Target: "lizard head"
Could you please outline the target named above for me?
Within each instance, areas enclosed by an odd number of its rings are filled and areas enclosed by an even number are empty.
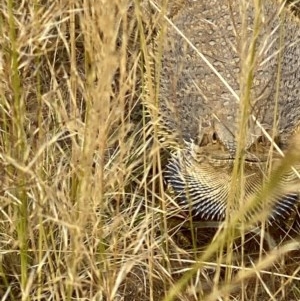
[[[184,148],[173,155],[168,164],[165,173],[165,177],[175,193],[176,199],[183,209],[189,211],[194,215],[201,218],[209,220],[224,220],[226,215],[228,200],[232,192],[245,203],[249,200],[262,189],[263,184],[267,179],[267,171],[270,163],[266,154],[265,147],[258,142],[255,146],[256,152],[247,151],[243,163],[243,172],[239,175],[244,179],[238,182],[233,175],[233,170],[235,162],[235,158],[230,151],[224,153],[224,145],[217,140],[204,146],[199,146],[192,142],[186,142]],[[289,215],[295,210],[295,206],[298,201],[298,192],[290,192],[285,189],[287,183],[291,184],[293,182],[299,185],[299,181],[292,171],[289,171],[283,175],[281,181],[276,190],[269,199],[258,203],[252,211],[247,212],[247,219],[257,212],[266,209],[270,212],[268,218],[270,221],[285,217]],[[276,169],[282,160],[278,156],[274,156],[272,162],[272,168]]]
[[[202,134],[197,145],[194,141],[186,142],[183,148],[173,155],[167,167],[165,174],[166,179],[175,193],[178,203],[198,217],[209,220],[223,220],[226,214],[228,201],[233,189],[237,192],[236,197],[242,198],[243,202],[249,200],[262,189],[263,184],[268,178],[268,170],[275,170],[281,162],[282,157],[272,150],[272,144],[264,136],[259,126],[250,120],[248,128],[246,132],[243,153],[243,170],[241,174],[243,181],[235,181],[233,174],[233,168],[236,163],[237,141],[239,135],[236,128],[236,123],[226,124],[216,117],[210,131]],[[276,190],[269,199],[259,203],[250,211],[246,213],[248,219],[255,213],[267,208],[269,213],[268,220],[274,220],[286,217],[293,212],[298,201],[298,192],[286,191],[286,183],[299,185],[299,178],[290,170],[283,175]],[[269,158],[269,152],[273,152],[271,162]],[[275,138],[275,143],[279,141]]]

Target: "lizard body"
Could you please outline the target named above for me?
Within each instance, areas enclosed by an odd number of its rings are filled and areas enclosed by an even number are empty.
[[[260,127],[253,120],[253,115],[270,134],[276,128],[274,136],[283,148],[287,148],[288,142],[296,131],[300,121],[300,23],[292,13],[277,2],[269,0],[263,1],[261,6],[255,9],[252,1],[233,1],[220,0],[200,1],[187,0],[171,19],[172,25],[168,24],[162,55],[159,91],[159,109],[163,126],[179,144],[184,145],[177,155],[172,158],[167,168],[166,177],[178,196],[180,204],[192,204],[195,214],[208,219],[224,219],[227,202],[232,181],[231,177],[239,136],[239,128],[242,111],[245,107],[246,117],[245,152],[245,196],[249,197],[258,191],[267,177],[268,159],[271,147],[264,137]],[[298,183],[297,190],[287,191],[280,185],[270,217],[275,218],[293,210],[299,197],[299,185],[297,176],[282,176],[282,183],[286,183],[285,179],[289,177],[291,183]],[[202,59],[201,55],[205,56],[215,71]],[[244,98],[250,84],[249,99]],[[279,156],[274,153],[274,162],[279,160]],[[216,73],[223,78],[222,82]],[[253,71],[252,77],[249,68]]]

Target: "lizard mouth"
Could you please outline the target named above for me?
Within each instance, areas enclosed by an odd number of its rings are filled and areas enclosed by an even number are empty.
[[[165,179],[172,189],[180,206],[185,210],[191,211],[193,215],[208,220],[224,220],[226,214],[229,195],[234,183],[232,176],[233,167],[235,159],[229,152],[227,153],[220,149],[218,145],[206,147],[198,147],[191,143],[184,150],[180,151],[170,159],[165,172]],[[245,155],[243,176],[244,180],[243,193],[245,196],[245,202],[260,191],[266,178],[268,163],[268,156],[259,153],[246,153]],[[290,215],[295,209],[296,204],[299,198],[298,192],[287,192],[283,185],[278,185],[274,194],[267,200],[262,200],[251,212],[247,213],[246,219],[250,220],[253,215],[267,208],[269,212],[268,220],[270,221]],[[282,184],[287,184],[291,177],[290,174],[282,179]],[[272,163],[275,167],[280,162],[278,157],[274,156]]]

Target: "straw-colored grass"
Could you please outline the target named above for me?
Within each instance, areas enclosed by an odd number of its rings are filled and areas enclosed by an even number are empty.
[[[158,115],[149,117],[149,96],[156,104],[159,100],[155,83],[144,79],[152,79],[151,54],[152,40],[162,15],[155,12],[151,18],[139,1],[121,0],[102,1],[72,0],[19,1],[7,0],[0,4],[0,181],[1,185],[0,204],[0,300],[127,300],[296,300],[300,298],[299,243],[282,230],[276,229],[273,237],[260,228],[249,232],[238,227],[238,216],[233,215],[220,229],[197,229],[184,219],[178,207],[166,189],[162,173],[169,152],[161,145],[158,127]],[[280,167],[280,172],[300,159],[292,152]],[[261,193],[269,193],[279,180],[275,177]],[[235,176],[238,180],[241,171],[237,167]],[[244,146],[241,138],[239,152]],[[245,81],[245,92],[250,84]]]

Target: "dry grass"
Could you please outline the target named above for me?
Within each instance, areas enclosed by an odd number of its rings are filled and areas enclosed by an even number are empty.
[[[21,1],[5,0],[0,5],[0,38],[1,44],[0,71],[1,123],[0,140],[1,188],[0,217],[0,300],[235,300],[296,300],[300,298],[298,244],[283,230],[275,229],[275,243],[262,228],[247,234],[237,231],[234,217],[223,229],[190,229],[182,227],[185,220],[179,217],[181,213],[166,192],[162,176],[165,155],[158,138],[156,121],[151,123],[141,100],[148,95],[157,100],[154,88],[143,86],[144,72],[150,73],[150,45],[157,18],[143,15],[140,3],[127,0],[97,1],[65,1],[61,0]],[[230,262],[222,249],[227,246]],[[262,237],[266,237],[267,244],[262,244]]]

